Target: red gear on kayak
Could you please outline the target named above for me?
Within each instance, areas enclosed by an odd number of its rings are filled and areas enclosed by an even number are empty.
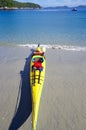
[[[34,61],[34,67],[38,68],[42,68],[42,63],[38,61]]]

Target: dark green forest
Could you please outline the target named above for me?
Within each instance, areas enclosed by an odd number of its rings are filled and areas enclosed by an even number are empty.
[[[10,8],[15,7],[20,8],[24,7],[22,8],[41,8],[41,6],[37,4],[28,2],[27,3],[23,2],[22,3],[17,1],[11,0],[0,0],[0,7],[4,7],[2,8],[6,7]]]

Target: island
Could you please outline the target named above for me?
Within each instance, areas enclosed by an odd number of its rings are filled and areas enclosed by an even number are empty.
[[[78,5],[80,6],[73,7],[65,6],[61,6],[49,7],[44,7],[44,9],[51,9],[54,10],[52,9],[58,10],[58,9],[62,10],[60,9],[65,10],[70,10],[74,11],[81,10],[86,10],[86,5]]]
[[[0,9],[40,9],[42,7],[39,5],[34,3],[26,2],[20,2],[12,0],[0,0]]]

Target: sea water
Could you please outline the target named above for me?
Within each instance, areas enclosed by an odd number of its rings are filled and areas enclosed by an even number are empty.
[[[1,10],[0,13],[0,45],[8,45],[6,44],[13,45],[30,46],[35,45],[40,43],[41,44],[50,47],[54,46],[53,47],[62,49],[62,48],[66,49],[70,49],[74,50],[75,49],[80,50],[78,49],[86,50],[86,11],[84,10],[73,11],[69,10],[48,10],[42,9],[40,10]]]

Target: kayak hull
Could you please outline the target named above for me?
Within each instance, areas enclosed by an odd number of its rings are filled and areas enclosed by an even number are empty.
[[[36,128],[38,116],[39,107],[41,95],[42,94],[42,90],[44,82],[45,72],[46,61],[44,55],[43,55],[35,54],[37,55],[33,55],[31,59],[30,68],[30,82],[31,86],[32,98],[32,130],[36,130]],[[34,64],[33,60],[37,58],[42,58],[43,60],[42,64],[43,68],[43,70],[41,71],[37,69],[38,70],[33,70],[33,64]]]

